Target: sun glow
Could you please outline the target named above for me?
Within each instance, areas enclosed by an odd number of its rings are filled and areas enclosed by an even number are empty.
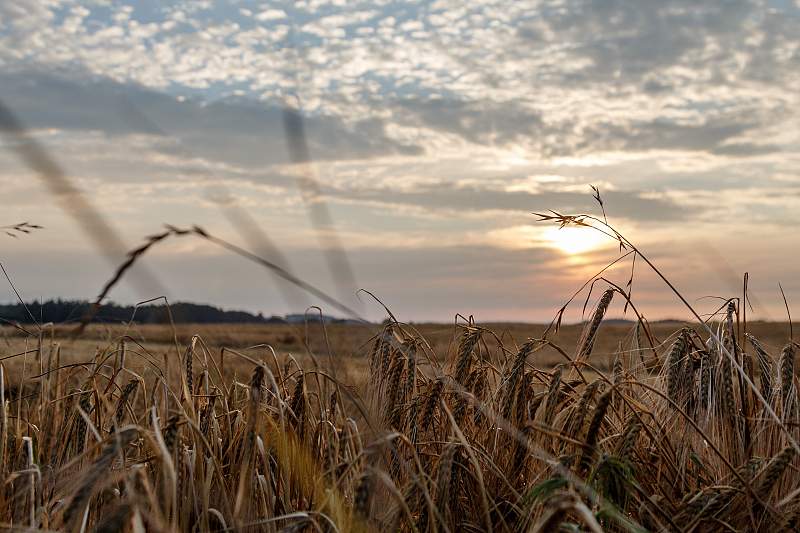
[[[544,232],[543,237],[548,244],[568,255],[577,255],[598,249],[611,241],[608,237],[593,229],[584,227],[566,227],[562,228],[550,228]]]

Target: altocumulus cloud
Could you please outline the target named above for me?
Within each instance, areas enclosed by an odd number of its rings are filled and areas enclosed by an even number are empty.
[[[8,0],[0,4],[0,99],[12,108],[80,184],[90,190],[134,240],[145,227],[165,221],[219,224],[218,207],[209,199],[220,186],[305,260],[314,244],[282,132],[285,102],[304,118],[314,169],[340,230],[353,248],[360,277],[380,286],[377,268],[402,279],[398,260],[381,261],[394,242],[415,268],[434,276],[442,298],[454,298],[463,279],[486,280],[495,269],[506,279],[532,279],[528,273],[548,274],[524,263],[556,261],[556,253],[538,248],[497,252],[505,260],[502,267],[471,248],[457,249],[466,234],[483,235],[531,223],[531,210],[585,211],[595,209],[585,184],[601,185],[610,214],[632,231],[666,226],[689,239],[720,230],[714,221],[728,216],[734,226],[750,218],[775,231],[797,221],[792,207],[800,177],[800,9],[797,2],[772,0],[701,3],[679,0],[631,2],[574,0],[560,2],[438,1],[424,2],[189,2],[159,3]],[[6,150],[0,179],[16,200],[8,215],[31,218],[26,210],[47,200]],[[497,310],[503,304],[486,290],[474,305]],[[713,244],[724,250],[735,239],[721,231]],[[777,263],[767,275],[784,278],[789,271]],[[389,284],[381,287],[389,297],[407,294]],[[502,246],[485,238],[479,246]],[[566,289],[552,282],[553,294]],[[45,215],[58,226],[56,214]]]

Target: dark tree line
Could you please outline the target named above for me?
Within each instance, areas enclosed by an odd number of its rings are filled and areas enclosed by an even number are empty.
[[[36,321],[40,323],[64,323],[77,322],[89,311],[91,304],[85,301],[59,300],[40,302],[0,304],[0,319],[5,322],[28,323]],[[263,323],[283,320],[277,317],[266,318],[260,314],[254,314],[243,311],[227,311],[209,305],[178,302],[170,305],[171,316],[176,323]],[[138,323],[169,323],[168,309],[162,304],[150,304],[138,307],[119,305],[110,303],[102,306],[94,317],[93,322],[108,322],[115,323],[133,320]]]

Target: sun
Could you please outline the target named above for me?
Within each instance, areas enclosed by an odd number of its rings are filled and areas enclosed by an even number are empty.
[[[568,227],[559,228],[550,228],[544,232],[543,237],[548,244],[568,255],[576,255],[592,251],[601,247],[608,242],[608,238],[601,233],[593,229],[584,227]]]

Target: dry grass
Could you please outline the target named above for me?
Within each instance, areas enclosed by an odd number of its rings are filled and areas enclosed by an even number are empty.
[[[107,352],[118,348],[121,341],[125,340],[129,352],[146,352],[150,357],[160,361],[166,356],[174,358],[197,335],[218,363],[224,367],[226,379],[230,379],[238,371],[238,376],[247,375],[253,369],[250,363],[234,355],[219,357],[222,349],[239,351],[261,361],[267,353],[267,345],[273,349],[281,361],[289,353],[304,365],[309,364],[311,352],[330,365],[329,353],[350,378],[359,381],[366,368],[364,354],[369,348],[378,327],[374,325],[340,324],[327,325],[324,330],[319,324],[299,325],[273,324],[178,324],[173,327],[166,325],[134,324],[107,325],[91,324],[79,337],[73,338],[73,326],[46,327],[43,336],[44,341],[57,343],[64,363],[81,362],[97,351]],[[619,350],[632,344],[636,332],[633,326],[613,322],[604,324],[595,339],[590,362],[593,367],[605,372],[609,372]],[[11,326],[0,326],[0,355],[8,373],[18,377],[24,363],[32,369],[32,358],[12,355],[36,348],[38,332],[29,327],[29,334]],[[436,356],[444,358],[460,333],[455,325],[422,323],[412,325],[419,336],[424,338]],[[491,330],[506,344],[514,347],[529,338],[541,338],[548,327],[543,324],[509,323],[487,323],[482,326]],[[759,340],[765,350],[777,354],[787,342],[789,327],[787,323],[767,322],[750,322],[747,326],[748,332]],[[579,324],[563,326],[548,338],[557,346],[575,346],[580,343],[585,327]],[[675,322],[657,322],[649,325],[654,341],[661,348],[667,348],[675,332],[686,324]],[[536,352],[535,363],[543,369],[569,362],[552,346],[544,346]],[[127,363],[133,371],[144,371],[143,358],[131,357]],[[482,340],[493,349],[497,347],[497,339],[493,335]]]
[[[643,344],[635,326],[597,323],[564,327],[544,343],[545,326],[514,324],[475,325],[293,326],[90,326],[78,341],[51,327],[31,335],[4,327],[2,356],[31,352],[4,360],[1,464],[6,482],[0,492],[0,520],[7,527],[71,530],[324,530],[550,531],[557,527],[586,530],[773,530],[793,526],[800,511],[796,454],[787,437],[798,438],[793,348],[775,349],[787,335],[786,324],[748,324],[748,337],[738,337],[733,313],[731,324],[720,323],[722,344],[734,350],[782,422],[771,421],[750,389],[736,378],[719,347],[678,324],[658,324],[649,331],[658,345]]]

